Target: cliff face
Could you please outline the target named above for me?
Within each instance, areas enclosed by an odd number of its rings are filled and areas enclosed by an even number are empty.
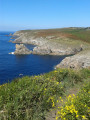
[[[16,54],[23,54],[21,53],[28,54],[37,54],[46,55],[44,54],[53,55],[70,55],[74,54],[78,55],[74,55],[75,56],[65,58],[57,67],[65,67],[74,68],[78,68],[83,66],[84,67],[90,66],[90,64],[86,65],[84,64],[87,63],[89,60],[90,62],[90,44],[83,41],[86,41],[80,38],[80,40],[77,40],[78,38],[74,36],[70,33],[70,31],[73,32],[71,31],[79,30],[79,34],[81,30],[85,30],[80,28],[80,30],[76,28],[74,29],[70,28],[63,30],[64,29],[59,29],[45,30],[30,30],[16,31],[18,32],[14,33],[14,36],[18,36],[18,38],[13,41],[13,43],[30,44],[36,45],[33,50],[32,52],[27,50],[24,46],[22,47],[18,46],[20,47],[20,51],[19,49],[18,51],[16,47],[15,55]],[[84,53],[80,51],[85,51],[87,48],[87,52]],[[69,32],[68,34],[66,33],[68,30]],[[25,51],[24,52],[20,52],[21,49],[21,51]],[[87,58],[87,60],[83,60],[86,58]],[[79,52],[82,54],[78,54]],[[78,66],[80,67],[75,67]],[[88,52],[88,56],[87,54]],[[82,64],[81,62],[82,60]]]
[[[86,68],[90,68],[90,52],[88,51],[83,54],[79,53],[75,55],[68,57],[65,58],[61,63],[56,66],[56,68],[68,68],[75,69]]]
[[[35,54],[42,54],[57,55],[67,55],[76,54],[76,53],[81,51],[82,49],[80,41],[79,40],[79,44],[77,44],[69,38],[68,38],[64,36],[60,33],[60,35],[58,32],[58,35],[56,30],[56,32],[51,30],[52,31],[48,30],[50,31],[45,30],[47,31],[43,30],[34,30],[30,31],[20,31],[15,33],[14,35],[19,37],[12,43],[14,43],[33,44],[37,46],[33,49],[32,53]]]

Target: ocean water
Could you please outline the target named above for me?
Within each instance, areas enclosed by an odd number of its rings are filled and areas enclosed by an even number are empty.
[[[29,75],[29,76],[34,75],[36,75],[46,73],[53,70],[55,65],[56,65],[66,57],[64,56],[57,56],[41,55],[32,55],[34,54],[26,55],[15,55],[9,54],[7,53],[14,52],[15,50],[15,44],[8,42],[10,40],[11,36],[5,36],[8,35],[14,32],[0,32],[0,84],[3,84],[9,82],[18,77]],[[29,49],[33,49],[34,46],[32,45],[28,45],[27,46]]]

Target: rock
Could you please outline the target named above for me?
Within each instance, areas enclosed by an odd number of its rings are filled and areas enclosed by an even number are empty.
[[[10,42],[14,42],[11,40],[7,41]]]
[[[15,43],[22,43],[22,39],[20,39],[19,37],[17,38],[12,42]]]
[[[56,68],[67,68],[76,69],[85,68],[89,68],[90,66],[90,53],[89,52],[85,54],[77,54],[70,57],[66,57],[64,60],[63,59],[61,63],[56,66]]]
[[[31,54],[33,52],[31,51],[27,48],[25,48],[27,47],[23,44],[18,45],[20,44],[16,44],[16,49],[14,53],[15,54],[20,54],[18,55],[23,54]]]
[[[40,54],[44,55],[47,54],[51,54],[52,53],[51,49],[50,49],[46,47],[42,48],[44,47],[35,47],[33,50],[33,54]]]
[[[19,76],[23,76],[22,72],[20,75],[19,73]]]
[[[75,54],[83,50],[83,48],[81,47],[77,49],[75,47],[73,50],[74,55]]]

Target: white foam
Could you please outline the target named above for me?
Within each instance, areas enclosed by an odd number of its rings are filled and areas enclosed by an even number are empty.
[[[14,54],[14,52],[10,52],[9,54]]]

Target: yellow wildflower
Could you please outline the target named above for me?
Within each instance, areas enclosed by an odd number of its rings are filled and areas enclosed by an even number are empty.
[[[53,101],[52,107],[55,107],[55,105]]]
[[[57,99],[57,104],[59,102]]]
[[[59,82],[55,83],[58,84],[59,84]]]
[[[56,120],[59,118],[57,117],[56,115]]]
[[[60,99],[62,98],[60,97],[59,97]]]
[[[87,118],[83,115],[82,118],[85,119]]]
[[[76,115],[76,119],[77,118],[80,116]]]
[[[44,90],[46,91],[46,87]]]

